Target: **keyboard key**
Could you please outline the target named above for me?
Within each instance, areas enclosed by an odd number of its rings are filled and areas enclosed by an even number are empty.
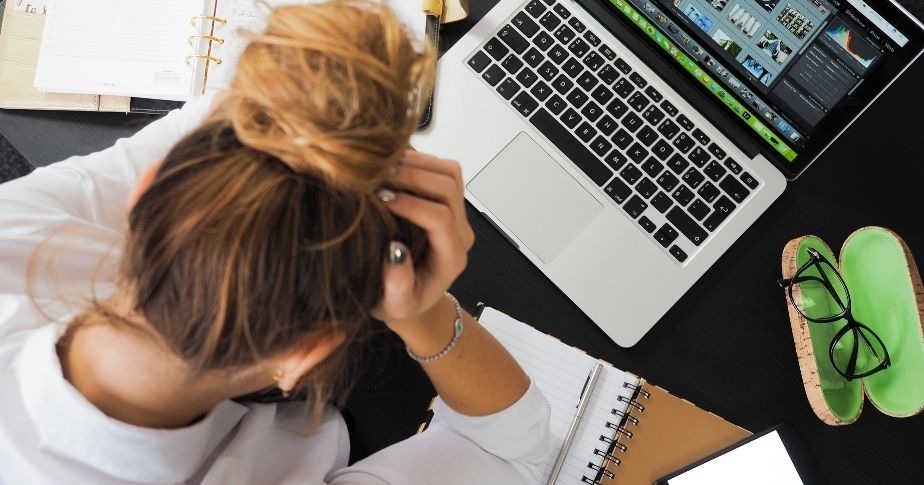
[[[499,66],[495,64],[490,67],[482,74],[482,78],[486,81],[492,86],[497,85],[505,75],[503,69]]]
[[[514,16],[512,20],[513,25],[515,26],[528,38],[532,37],[539,30],[539,26],[525,13],[521,11]]]
[[[658,127],[658,132],[668,140],[671,140],[676,134],[680,132],[680,127],[669,118],[663,121]]]
[[[729,157],[724,160],[723,165],[736,175],[742,173],[742,168],[736,161]]]
[[[684,115],[680,114],[676,118],[681,127],[688,131],[693,130],[694,126],[693,122]]]
[[[585,57],[584,56],[583,62],[592,72],[596,72],[605,62],[601,56],[595,52],[592,52]]]
[[[586,27],[580,20],[575,17],[568,20],[568,24],[577,32],[580,33],[585,31]]]
[[[698,128],[695,128],[692,133],[693,138],[696,139],[700,143],[705,146],[710,144],[710,138],[702,131]]]
[[[636,138],[647,147],[651,146],[658,138],[658,134],[649,126],[645,126],[636,133]]]
[[[705,167],[704,172],[709,178],[715,182],[722,178],[723,175],[725,175],[726,171],[717,161],[712,161]]]
[[[601,105],[605,105],[613,98],[614,94],[608,88],[603,85],[598,85],[591,93],[591,97],[597,102]]]
[[[580,125],[575,132],[580,139],[586,143],[589,143],[596,135],[597,137],[597,132],[590,123],[584,121]]]
[[[657,187],[649,178],[643,178],[636,184],[635,188],[636,192],[640,194],[644,199],[648,199],[658,191]]]
[[[693,192],[688,188],[684,185],[680,185],[672,194],[672,197],[682,206],[686,206],[695,196]]]
[[[720,193],[719,189],[715,185],[708,181],[696,192],[708,203],[712,203]]]
[[[641,112],[650,104],[650,100],[647,99],[641,91],[637,91],[626,101],[636,112]]]
[[[604,115],[597,123],[596,126],[604,135],[608,136],[612,134],[615,130],[617,126],[616,122],[608,115]]]
[[[709,231],[715,231],[734,209],[735,207],[734,203],[723,194],[714,205],[712,213],[709,215],[703,223],[703,226]]]
[[[641,143],[636,142],[626,151],[626,155],[637,164],[640,164],[647,157],[649,153],[645,147],[640,144]]]
[[[688,257],[686,253],[680,248],[676,245],[673,245],[669,250],[670,254],[676,258],[680,263],[684,262]]]
[[[719,187],[728,194],[729,194],[734,201],[741,203],[747,198],[750,193],[750,191],[740,183],[737,180],[733,175],[728,175],[719,183]]]
[[[607,110],[615,119],[619,119],[622,115],[628,111],[628,106],[619,99],[615,99],[607,106]]]
[[[552,61],[560,65],[564,61],[570,57],[565,49],[565,48],[560,45],[556,44],[553,48],[549,50],[547,54]]]
[[[583,36],[591,45],[595,47],[599,46],[601,42],[599,38],[593,33],[590,31],[588,31],[583,34]]]
[[[690,167],[683,175],[681,178],[691,187],[689,188],[696,189],[706,178],[696,168]]]
[[[669,171],[665,171],[657,178],[656,182],[666,191],[669,192],[673,190],[677,185],[680,180]]]
[[[608,156],[604,158],[604,162],[608,164],[614,171],[618,171],[628,160],[618,149],[613,149]]]
[[[634,165],[630,164],[625,164],[624,168],[620,171],[619,175],[630,185],[634,185],[642,176],[642,172]]]
[[[617,204],[622,204],[632,193],[632,189],[623,180],[616,176],[604,189],[604,192],[612,198]]]
[[[652,100],[656,103],[660,102],[663,98],[662,94],[658,91],[652,86],[645,89],[645,92],[651,100]]]
[[[650,201],[651,205],[657,209],[661,214],[665,213],[673,204],[673,202],[667,194],[659,191]]]
[[[544,56],[543,56],[539,50],[534,47],[532,47],[524,54],[523,58],[530,67],[535,68],[545,60]]]
[[[526,5],[525,10],[534,18],[538,18],[545,11],[546,7],[538,0],[533,0],[528,4]]]
[[[553,8],[556,13],[562,18],[565,19],[570,18],[571,14],[564,6],[560,4],[556,4]]]
[[[695,145],[695,141],[686,133],[681,133],[673,142],[673,144],[680,152],[685,153],[689,151]]]
[[[649,122],[652,126],[656,126],[663,120],[665,116],[663,112],[656,105],[652,105],[643,113],[643,118]]]
[[[468,61],[468,65],[473,68],[477,72],[482,72],[487,66],[491,64],[491,59],[483,51],[479,51]]]
[[[760,183],[756,179],[747,172],[745,172],[739,177],[745,185],[751,189],[756,189]]]
[[[492,57],[499,62],[510,50],[496,37],[490,40],[486,43],[484,47],[484,51],[488,53]]]
[[[502,81],[496,88],[496,91],[501,94],[501,96],[508,100],[516,94],[520,90],[520,86],[511,78],[508,77]]]
[[[618,72],[615,68],[610,65],[606,65],[600,70],[598,74],[602,81],[608,85],[609,85],[616,81],[620,77]]]
[[[582,75],[577,79],[578,84],[587,92],[591,92],[594,87],[600,82],[592,73],[588,71],[584,71]]]
[[[529,88],[538,80],[538,76],[528,67],[521,70],[519,74],[516,76],[516,80],[525,88]]]
[[[568,48],[570,52],[576,56],[577,58],[581,58],[590,50],[590,46],[583,39],[577,38],[570,44]]]
[[[625,98],[631,94],[634,90],[634,86],[625,78],[620,78],[614,86],[614,92],[620,96],[620,97]]]
[[[624,74],[627,75],[632,71],[631,67],[626,63],[624,59],[620,58],[614,61],[614,64],[617,69]]]
[[[524,62],[512,53],[501,62],[501,66],[507,71],[511,74],[515,74],[523,66]]]
[[[529,117],[536,109],[540,104],[532,98],[525,90],[516,96],[511,103],[513,107],[525,117]]]
[[[558,93],[563,94],[567,93],[575,84],[570,80],[569,80],[565,74],[560,74],[555,80],[552,84],[552,86]]]
[[[644,123],[635,113],[629,112],[622,120],[622,124],[625,128],[631,132],[634,132],[644,125]]]
[[[699,167],[703,167],[706,163],[710,161],[710,158],[707,152],[701,147],[697,146],[688,156],[689,160]]]
[[[540,76],[542,76],[546,81],[550,81],[559,73],[559,69],[555,65],[548,61],[546,61],[538,70]]]
[[[511,26],[508,24],[501,29],[498,33],[499,38],[513,50],[519,54],[524,52],[529,46],[528,41]]]
[[[665,224],[655,233],[654,237],[656,241],[664,247],[667,248],[679,235],[676,230],[669,225],[670,224]]]
[[[572,29],[565,25],[561,25],[553,34],[555,38],[559,40],[563,44],[567,45],[573,40],[576,34]]]
[[[713,143],[708,146],[709,152],[719,160],[721,160],[727,156],[726,152],[720,147],[717,144]]]
[[[662,161],[667,159],[675,150],[664,140],[659,140],[652,149],[653,154],[658,157]]]
[[[664,168],[662,164],[656,159],[650,156],[642,165],[642,169],[648,176],[653,178],[657,176]]]
[[[591,150],[599,156],[602,157],[608,153],[612,149],[612,144],[603,136],[601,135],[596,137],[590,145]]]
[[[608,46],[604,44],[600,46],[599,50],[602,55],[609,60],[612,61],[617,57],[616,53]]]
[[[646,217],[644,215],[637,220],[641,226],[646,232],[651,233],[656,229],[656,225]]]
[[[568,128],[573,129],[580,123],[581,119],[578,113],[572,108],[568,108],[565,112],[560,118],[562,121]]]
[[[633,141],[633,136],[623,128],[619,128],[617,132],[610,138],[618,148],[625,150]]]
[[[589,98],[585,93],[578,88],[574,88],[571,92],[566,98],[572,106],[576,108],[580,108],[586,103]]]
[[[636,72],[634,72],[629,75],[629,79],[637,86],[640,88],[644,88],[647,84],[647,82],[641,75]]]
[[[583,69],[582,65],[574,58],[570,58],[562,67],[565,73],[566,73],[572,78],[576,78],[582,73]]]
[[[542,51],[547,51],[551,46],[555,45],[555,41],[550,35],[543,31],[538,34],[537,36],[532,39],[532,43]]]
[[[597,185],[601,186],[612,176],[612,171],[588,150],[551,115],[544,109],[540,108],[530,119],[533,125],[545,136]]]
[[[567,102],[558,95],[554,95],[546,101],[546,106],[550,112],[556,115],[560,114],[567,106]]]
[[[688,208],[689,213],[696,219],[701,221],[710,211],[710,207],[704,202],[700,199],[696,199]]]
[[[557,16],[551,11],[549,11],[541,17],[539,23],[546,29],[551,32],[561,23],[561,19]]]
[[[603,114],[603,110],[600,106],[593,102],[588,102],[581,111],[582,115],[591,122],[595,122]]]
[[[674,154],[667,163],[668,167],[675,173],[679,175],[686,169],[689,163],[686,159],[679,154]]]
[[[671,117],[676,116],[679,112],[677,108],[673,104],[666,100],[661,103],[662,109]]]
[[[552,92],[551,88],[541,80],[538,84],[534,85],[530,91],[536,99],[537,99],[541,102],[544,102]]]
[[[693,219],[684,211],[678,207],[675,207],[667,213],[667,220],[670,222],[695,245],[698,246],[708,237],[708,233],[699,226],[697,222]]]
[[[633,218],[636,218],[642,214],[649,205],[637,195],[635,195],[627,201],[623,207],[628,214]]]

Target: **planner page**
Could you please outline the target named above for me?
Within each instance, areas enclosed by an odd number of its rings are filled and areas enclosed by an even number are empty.
[[[196,62],[196,43],[194,35],[203,33],[193,17],[204,13],[205,0],[132,0],[123,2],[108,0],[50,0],[34,84],[39,90],[48,92],[134,96],[173,100],[186,100],[204,81],[204,62]]]
[[[267,7],[274,7],[297,4],[318,3],[322,0],[217,0],[213,0],[215,16],[228,22],[215,24],[214,36],[222,39],[223,43],[212,43],[210,55],[221,60],[221,64],[212,63],[208,66],[206,90],[224,90],[230,86],[238,60],[248,41],[243,32],[261,32],[264,28],[269,11]],[[393,8],[411,34],[423,45],[425,38],[426,18],[422,9],[422,0],[383,0]]]
[[[551,406],[551,424],[552,450],[545,462],[540,484],[546,484],[575,414],[587,379],[598,360],[577,349],[491,308],[486,308],[479,319],[480,323],[508,350],[547,398]],[[588,465],[600,466],[610,443],[600,438],[611,439],[620,421],[618,414],[626,411],[627,401],[632,398],[633,390],[629,387],[638,385],[638,377],[605,364],[593,391],[556,483],[581,484],[584,478],[594,480],[598,471]]]

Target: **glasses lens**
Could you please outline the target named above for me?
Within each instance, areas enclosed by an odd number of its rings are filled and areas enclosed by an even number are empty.
[[[832,361],[837,371],[849,379],[868,375],[884,368],[889,355],[881,340],[869,329],[864,326],[856,326],[847,331],[834,343],[832,351]]]
[[[809,320],[823,320],[837,318],[844,315],[849,304],[849,294],[843,280],[831,264],[826,261],[819,261],[804,268],[796,277],[791,289],[793,302],[799,312]]]

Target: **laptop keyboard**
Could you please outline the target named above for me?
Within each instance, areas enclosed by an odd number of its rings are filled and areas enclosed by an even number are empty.
[[[467,60],[467,65],[564,154],[644,231],[679,263],[685,262],[761,183],[730,156],[623,59],[557,0],[530,0]]]

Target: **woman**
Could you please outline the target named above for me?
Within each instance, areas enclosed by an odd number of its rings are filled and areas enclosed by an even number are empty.
[[[72,158],[0,187],[0,367],[0,450],[2,483],[529,483],[548,453],[548,404],[505,350],[444,292],[463,268],[473,237],[465,217],[459,168],[455,163],[405,150],[419,115],[416,103],[432,74],[432,54],[417,52],[392,14],[376,4],[354,1],[277,9],[263,34],[255,37],[242,56],[233,88],[224,99],[199,98],[109,149],[88,156]],[[370,314],[400,336],[441,395],[429,430],[347,467],[349,447],[343,420],[329,403],[344,390],[344,372],[373,323]],[[272,388],[288,393],[304,388],[309,403],[240,404],[230,399]],[[60,304],[79,293],[93,296],[81,309]]]

